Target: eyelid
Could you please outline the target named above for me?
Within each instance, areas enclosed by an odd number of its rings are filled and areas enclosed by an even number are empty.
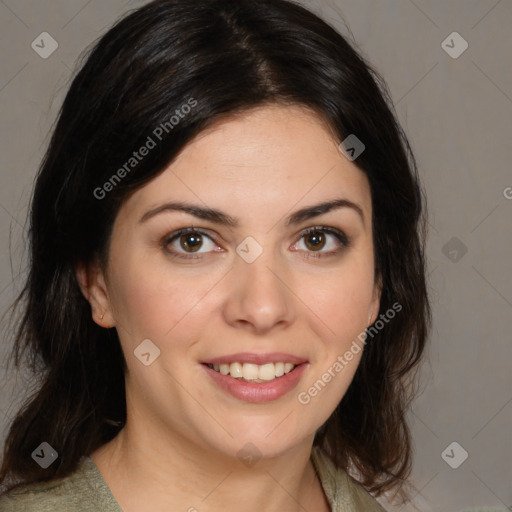
[[[211,240],[216,245],[220,245],[215,240],[215,238],[204,229],[192,227],[188,227],[177,230],[168,235],[164,236],[161,241],[161,245],[166,252],[172,256],[183,259],[199,259],[203,257],[202,255],[208,254],[208,252],[190,253],[183,252],[174,250],[175,249],[169,250],[167,247],[174,241],[183,235],[191,233],[198,234]],[[211,252],[221,252],[219,251],[208,251]]]
[[[347,249],[351,246],[351,238],[347,236],[345,232],[337,228],[326,226],[313,226],[302,230],[298,239],[293,245],[292,248],[299,243],[307,236],[312,233],[318,232],[329,235],[334,236],[337,241],[338,247],[327,251],[322,250],[316,251],[294,249],[294,252],[299,252],[303,253],[302,258],[309,260],[321,260],[329,258],[338,257]]]
[[[191,226],[186,228],[179,229],[163,237],[163,241],[165,241],[168,243],[185,234],[192,233],[196,233],[200,234],[209,238],[213,241],[214,239],[213,235],[208,232],[208,230]]]
[[[336,237],[340,243],[344,246],[348,247],[351,243],[351,239],[344,231],[334,227],[317,225],[319,226],[313,226],[305,229],[300,233],[298,241],[304,236],[314,232],[320,232],[330,234]]]

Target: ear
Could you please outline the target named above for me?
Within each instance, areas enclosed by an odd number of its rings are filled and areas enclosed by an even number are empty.
[[[372,325],[376,321],[380,307],[380,302],[382,291],[382,281],[381,276],[378,276],[375,281],[372,300],[370,304],[369,313],[368,326]]]
[[[75,266],[75,271],[78,283],[84,296],[90,304],[91,308],[93,321],[100,326],[106,328],[114,327],[115,323],[109,298],[105,277],[98,261],[87,265],[80,263]]]

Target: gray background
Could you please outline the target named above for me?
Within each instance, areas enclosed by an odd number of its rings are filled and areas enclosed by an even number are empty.
[[[398,115],[417,157],[429,201],[430,221],[428,260],[434,319],[429,356],[422,370],[422,394],[414,403],[410,416],[415,445],[413,480],[418,490],[412,502],[399,509],[448,512],[483,507],[512,511],[512,389],[511,382],[512,246],[511,225],[512,213],[512,97],[512,2],[508,0],[453,1],[371,0],[302,0],[345,34],[387,80]],[[146,2],[115,0],[0,0],[0,241],[0,312],[5,312],[22,285],[26,267],[25,220],[33,179],[80,52],[102,34],[123,12]],[[36,385],[22,372],[18,375],[1,370],[0,435],[5,437],[8,424],[26,388]],[[48,59],[42,59],[30,46],[40,33],[48,31],[60,46]],[[441,455],[454,440],[468,453],[468,458],[456,469],[450,468]],[[470,46],[457,58],[453,58],[442,48],[442,42],[456,30]],[[7,354],[13,339],[6,319],[2,321],[1,354]],[[460,462],[462,450],[457,446],[444,457],[453,464]],[[460,39],[446,40],[452,52],[462,49]]]

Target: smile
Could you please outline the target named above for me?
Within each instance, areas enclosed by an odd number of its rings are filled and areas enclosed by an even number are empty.
[[[255,403],[270,402],[285,396],[298,386],[303,374],[309,366],[308,362],[296,364],[280,362],[274,363],[267,363],[260,365],[249,363],[236,363],[218,363],[204,363],[200,365],[207,373],[216,388],[239,400]],[[260,379],[260,370],[263,377],[267,376],[267,380]],[[231,375],[232,368],[235,376]],[[248,375],[247,381],[244,375]],[[282,375],[278,376],[283,371]]]
[[[291,372],[296,366],[295,364],[288,362],[267,363],[262,365],[247,363],[231,362],[233,363],[211,364],[206,365],[210,368],[224,375],[229,375],[233,378],[250,382],[260,383],[273,381],[273,380]]]

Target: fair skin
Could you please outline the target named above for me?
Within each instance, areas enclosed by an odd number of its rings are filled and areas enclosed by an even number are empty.
[[[374,276],[371,197],[367,176],[341,154],[329,129],[317,116],[299,107],[265,106],[220,121],[192,141],[163,173],[135,192],[121,207],[113,228],[107,268],[80,267],[77,273],[82,289],[92,306],[93,320],[104,327],[116,327],[128,367],[126,376],[127,424],[113,440],[90,454],[124,512],[243,510],[247,512],[326,511],[330,510],[310,458],[315,431],[327,420],[347,390],[357,368],[361,352],[306,406],[296,396],[313,385],[378,315],[380,292]],[[255,404],[232,396],[217,385],[200,362],[239,352],[263,354],[282,351],[308,361],[296,387],[277,399]],[[218,210],[238,220],[237,226],[227,226],[180,211],[164,210],[140,220],[148,212],[172,201]],[[286,219],[299,210],[342,198],[358,206],[336,208],[289,225]],[[135,348],[147,338],[160,349],[160,356],[148,367],[133,355]],[[264,251],[256,260],[249,264],[235,250],[250,235]],[[249,468],[236,455],[250,441],[258,450],[262,458]],[[187,235],[169,242],[170,235],[183,228],[194,228],[202,232],[198,252],[188,252],[196,239]],[[311,226],[341,230],[351,241],[346,248],[333,233],[303,234]]]

